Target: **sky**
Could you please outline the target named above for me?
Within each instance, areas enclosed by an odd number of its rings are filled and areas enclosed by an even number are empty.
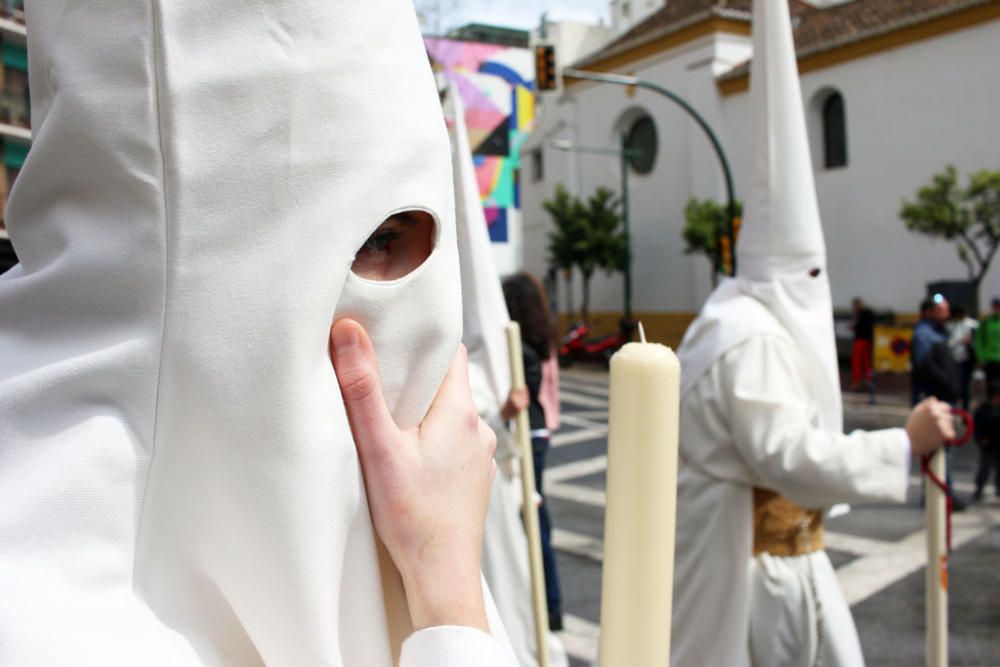
[[[443,18],[442,22],[444,30],[472,22],[485,23],[527,29],[537,28],[542,13],[548,11],[550,20],[580,20],[594,22],[607,17],[608,0],[437,0],[443,8]]]

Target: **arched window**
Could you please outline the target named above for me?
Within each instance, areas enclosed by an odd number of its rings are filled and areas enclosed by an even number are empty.
[[[847,166],[848,160],[846,120],[845,104],[842,95],[837,92],[833,92],[825,100],[822,107],[823,142],[824,150],[824,166],[829,169]]]
[[[655,125],[651,117],[644,114],[633,121],[628,127],[625,137],[625,148],[628,152],[627,159],[630,166],[637,174],[649,174],[653,169],[657,154],[658,146],[657,135]]]

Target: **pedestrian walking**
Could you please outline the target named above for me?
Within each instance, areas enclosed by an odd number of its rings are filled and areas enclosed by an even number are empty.
[[[872,349],[874,334],[874,313],[859,296],[852,301],[854,320],[852,325],[854,337],[852,349],[852,381],[854,390],[860,390],[862,383],[871,383],[872,361]]]
[[[976,410],[974,418],[976,442],[979,448],[979,462],[975,479],[974,501],[978,502],[982,500],[984,489],[992,470],[994,477],[994,486],[995,494],[1000,498],[1000,383],[988,384],[988,399]]]
[[[936,294],[922,302],[920,308],[921,318],[915,327],[911,344],[911,362],[912,370],[911,383],[914,405],[927,396],[932,396],[949,403],[954,403],[958,396],[958,373],[957,366],[951,352],[946,324],[950,317],[950,304],[942,295]]]
[[[975,351],[978,362],[983,365],[986,376],[987,385],[1000,381],[1000,297],[994,297],[991,302],[991,313],[981,320],[976,332],[975,341]]]
[[[958,375],[958,401],[965,410],[969,411],[971,381],[973,372],[975,368],[974,337],[979,324],[977,320],[968,316],[963,306],[956,304],[952,309],[951,317],[946,326],[949,338],[948,342],[952,357],[957,367]]]
[[[954,405],[959,397],[959,370],[951,351],[946,325],[951,316],[950,304],[942,294],[935,294],[922,302],[920,307],[921,319],[915,327],[911,347],[911,361],[912,369],[911,384],[914,405],[929,396]],[[963,511],[967,505],[954,494],[951,475],[951,465],[952,449],[946,449],[947,472],[945,481],[954,511]]]

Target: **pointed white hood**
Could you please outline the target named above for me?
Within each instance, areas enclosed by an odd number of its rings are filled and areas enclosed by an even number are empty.
[[[679,352],[683,370],[682,392],[686,393],[720,356],[752,335],[780,327],[796,342],[813,386],[822,427],[842,430],[842,407],[824,239],[818,208],[787,0],[755,0],[753,10],[753,57],[751,66],[750,127],[751,182],[744,220],[737,245],[737,276],[720,284],[686,334]],[[745,302],[747,296],[758,305]]]
[[[391,654],[376,548],[357,458],[328,354],[328,329],[335,315],[358,317],[372,334],[392,413],[404,428],[420,420],[448,368],[460,338],[461,316],[449,147],[438,99],[411,2],[302,0],[252,1],[54,0],[27,4],[34,144],[11,198],[6,222],[22,263],[0,279],[0,665],[357,665],[389,667]],[[396,281],[375,284],[350,273],[356,251],[388,215],[409,208],[431,212],[438,223],[437,248],[417,270]]]
[[[749,142],[751,161],[749,194],[746,200],[744,220],[737,245],[738,275],[751,281],[762,282],[806,274],[813,268],[826,268],[826,252],[818,208],[787,0],[755,0],[753,10],[753,54],[751,69]]]
[[[509,368],[505,329],[510,320],[489,240],[487,224],[480,197],[467,131],[464,106],[457,86],[450,84],[447,89],[444,106],[451,139],[456,205],[456,220],[463,302],[463,342],[468,349],[470,384],[480,414],[494,414],[506,399],[510,389]]]

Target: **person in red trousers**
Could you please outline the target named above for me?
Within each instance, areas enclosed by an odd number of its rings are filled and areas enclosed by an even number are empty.
[[[870,382],[872,367],[874,320],[874,312],[857,296],[852,303],[854,315],[854,321],[852,326],[854,333],[854,338],[852,352],[852,385],[854,389],[858,389],[864,383]]]

